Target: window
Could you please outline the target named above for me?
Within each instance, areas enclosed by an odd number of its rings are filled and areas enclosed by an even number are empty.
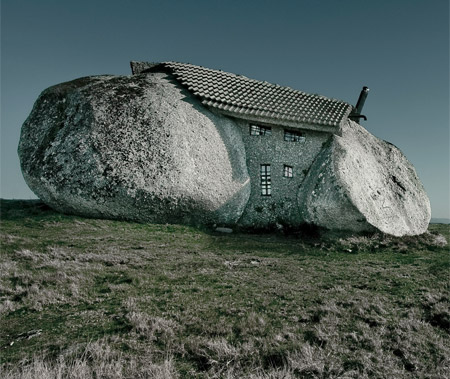
[[[271,127],[260,126],[251,124],[250,127],[250,135],[256,136],[261,135],[267,135],[267,136],[271,135]]]
[[[268,164],[262,164],[260,167],[261,187],[261,195],[264,196],[271,196],[271,176],[270,165]]]
[[[284,169],[283,174],[284,177],[292,178],[293,176],[293,168],[292,166],[284,165]]]
[[[284,133],[284,140],[290,142],[305,142],[305,138],[301,132],[285,130]]]

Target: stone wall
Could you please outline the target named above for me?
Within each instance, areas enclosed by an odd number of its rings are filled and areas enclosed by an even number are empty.
[[[284,141],[284,127],[273,125],[265,125],[271,127],[271,135],[254,136],[250,134],[250,123],[242,120],[236,120],[242,131],[243,139],[246,151],[247,168],[251,179],[251,193],[249,201],[239,222],[244,227],[265,227],[277,224],[288,225],[297,225],[302,222],[297,201],[297,193],[313,161],[329,138],[331,134],[327,133],[308,130],[292,129],[287,129],[301,132],[305,138],[305,142],[290,142]],[[271,164],[271,196],[261,196],[260,169],[260,164]],[[293,166],[293,178],[283,176],[284,165]]]

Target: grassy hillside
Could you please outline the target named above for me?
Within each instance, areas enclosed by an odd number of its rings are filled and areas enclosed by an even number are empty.
[[[362,237],[319,237],[305,234],[222,234],[176,225],[151,225],[67,216],[56,213],[37,201],[1,201],[0,318],[0,377],[147,378],[211,378],[412,378],[442,378],[448,376],[449,344],[449,276],[448,225],[431,225],[429,233],[416,238]]]

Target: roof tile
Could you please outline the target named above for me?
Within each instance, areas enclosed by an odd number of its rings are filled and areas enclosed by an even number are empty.
[[[152,70],[158,70],[160,66],[166,69],[184,86],[195,95],[199,97],[204,105],[221,110],[222,109],[237,115],[260,115],[280,120],[290,120],[302,123],[311,123],[329,126],[339,126],[343,119],[347,117],[353,107],[349,104],[335,99],[330,99],[323,96],[313,95],[287,87],[247,78],[243,76],[184,63],[172,62],[165,62],[153,66]]]

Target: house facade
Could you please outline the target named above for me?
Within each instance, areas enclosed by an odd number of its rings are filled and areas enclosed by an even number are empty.
[[[241,127],[244,144],[246,148],[246,156],[247,166],[251,180],[251,192],[249,200],[240,221],[241,225],[262,227],[266,225],[285,224],[295,225],[301,223],[297,199],[299,189],[314,159],[326,143],[330,136],[330,132],[322,132],[298,128],[294,129],[272,124],[258,124],[240,119],[238,123]]]
[[[188,91],[199,99],[202,104],[211,111],[231,118],[240,127],[245,148],[247,168],[251,184],[251,192],[249,201],[238,223],[243,226],[264,227],[268,225],[285,224],[295,225],[301,223],[298,202],[298,197],[302,184],[314,160],[333,134],[340,134],[341,127],[353,109],[351,105],[341,101],[317,95],[313,95],[289,88],[225,72],[187,64],[172,62],[155,63],[141,62],[131,62],[132,71],[134,75],[150,72],[164,72],[171,76]]]

